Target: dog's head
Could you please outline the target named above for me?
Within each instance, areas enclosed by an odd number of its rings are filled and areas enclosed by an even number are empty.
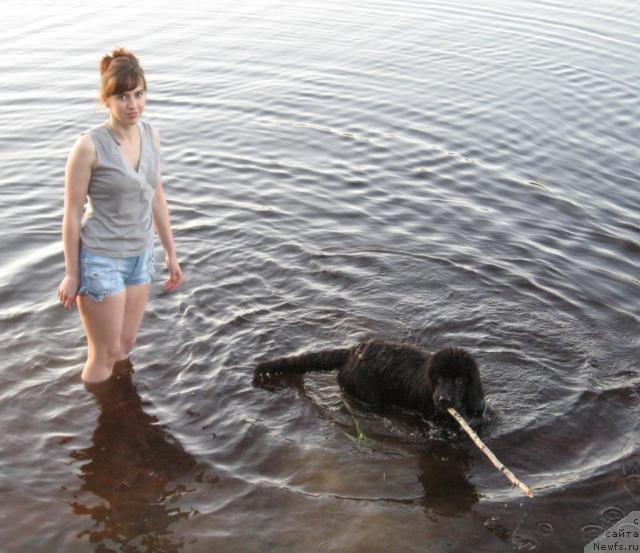
[[[433,405],[436,411],[443,412],[450,407],[454,407],[459,413],[468,418],[479,418],[483,416],[485,408],[485,401],[477,363],[471,355],[466,350],[459,348],[447,347],[432,355],[429,363],[428,374],[431,387]]]

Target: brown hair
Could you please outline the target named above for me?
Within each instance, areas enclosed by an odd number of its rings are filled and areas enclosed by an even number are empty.
[[[146,92],[147,85],[143,70],[134,54],[123,48],[117,48],[110,54],[106,54],[102,59],[100,63],[101,84],[100,97],[104,103],[108,97],[114,94],[118,94],[135,89],[141,82]]]

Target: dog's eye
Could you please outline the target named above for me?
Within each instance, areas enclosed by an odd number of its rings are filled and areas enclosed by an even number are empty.
[[[463,377],[458,377],[455,379],[455,383],[458,385],[461,385],[465,383],[465,378]]]

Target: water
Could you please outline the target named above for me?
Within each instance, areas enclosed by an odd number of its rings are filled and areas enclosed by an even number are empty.
[[[604,2],[409,0],[350,3],[326,0],[135,4],[37,3],[29,0],[4,6],[0,54],[0,196],[2,215],[0,409],[5,436],[0,447],[0,534],[5,552],[304,552],[577,551],[626,513],[640,508],[639,378],[639,151],[640,9],[634,0]],[[176,241],[187,280],[181,292],[167,296],[157,282],[133,359],[133,380],[104,397],[89,395],[79,382],[85,347],[76,311],[66,314],[54,299],[63,270],[60,230],[65,159],[78,133],[106,118],[96,104],[99,56],[118,44],[129,47],[142,59],[150,86],[146,118],[160,130]],[[371,336],[407,341],[431,349],[448,342],[471,349],[479,361],[493,416],[481,435],[502,461],[535,490],[535,499],[523,498],[464,437],[430,433],[416,420],[385,417],[345,403],[333,375],[311,374],[301,381],[254,387],[251,368],[260,359],[324,347],[344,346]],[[353,441],[359,427],[369,441]]]

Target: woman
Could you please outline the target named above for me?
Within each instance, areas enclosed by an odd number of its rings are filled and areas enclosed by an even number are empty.
[[[90,384],[110,378],[115,362],[127,359],[134,345],[147,303],[154,270],[153,257],[154,226],[164,249],[169,276],[164,286],[167,291],[173,291],[181,285],[183,276],[176,255],[167,205],[160,177],[160,142],[158,132],[141,119],[145,106],[147,85],[144,73],[136,57],[125,49],[117,49],[101,60],[101,100],[109,113],[108,121],[80,135],[71,151],[66,165],[63,240],[65,259],[65,275],[59,287],[58,298],[67,310],[77,303],[88,344],[88,355],[82,374],[83,381]]]

